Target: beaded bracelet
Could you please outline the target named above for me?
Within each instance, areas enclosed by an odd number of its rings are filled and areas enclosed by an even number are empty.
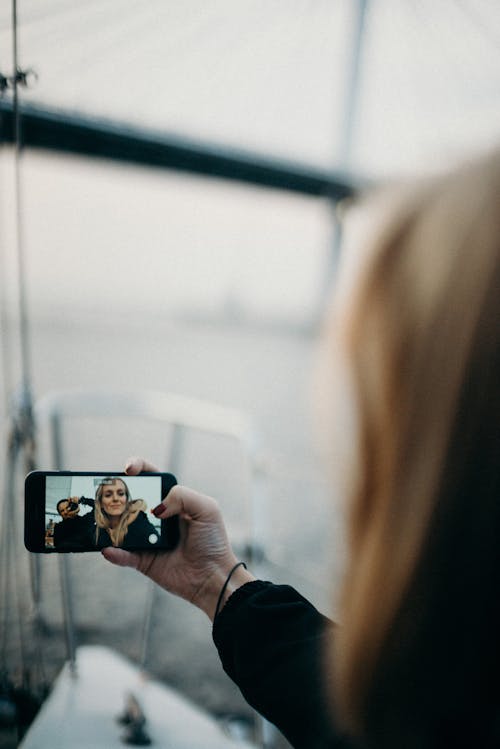
[[[214,616],[214,621],[217,616],[225,593],[228,585],[233,574],[240,566],[243,566],[246,570],[247,568],[246,562],[241,561],[234,565],[234,566],[229,573],[227,578],[221,590],[217,603]]]

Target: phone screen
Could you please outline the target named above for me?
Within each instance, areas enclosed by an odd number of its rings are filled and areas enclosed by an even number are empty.
[[[159,504],[168,491],[176,482],[172,474],[156,474],[133,476],[118,474],[65,473],[37,472],[26,478],[26,544],[31,551],[61,552],[95,551],[110,546],[133,550],[171,549],[175,545],[172,521],[160,521],[150,511]]]

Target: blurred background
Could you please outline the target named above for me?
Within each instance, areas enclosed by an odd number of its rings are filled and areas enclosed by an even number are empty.
[[[322,463],[311,403],[318,399],[313,377],[326,302],[334,292],[337,261],[355,234],[360,212],[350,210],[353,198],[366,187],[437,169],[497,142],[500,122],[500,8],[495,0],[299,0],[127,1],[23,0],[17,3],[17,62],[29,85],[17,84],[21,150],[15,147],[12,7],[5,1],[0,8],[0,72],[6,80],[0,100],[0,247],[3,398],[1,426],[2,445],[12,444],[12,418],[19,414],[18,386],[28,384],[36,417],[38,467],[119,471],[130,454],[144,454],[167,470],[174,464],[180,481],[219,498],[240,553],[252,554],[258,575],[294,584],[327,613],[332,614],[342,563],[342,514]],[[152,602],[145,581],[90,554],[68,561],[72,595],[71,621],[75,642],[107,644],[148,667],[153,674],[214,715],[236,715],[251,724],[254,717],[220,667],[204,615],[158,591]],[[42,645],[49,682],[68,656],[67,616],[61,596],[61,568],[54,556],[40,560],[33,604],[32,568],[22,547],[22,466],[15,471],[14,547],[3,560],[2,621],[10,652],[2,667],[17,678],[33,618],[43,620]],[[182,441],[172,429],[171,409],[181,415]],[[13,473],[5,448],[1,460],[6,484]],[[54,408],[61,419],[58,448],[54,441]],[[137,396],[145,412],[130,414],[127,407]],[[13,513],[5,498],[0,523]],[[18,586],[17,602],[7,576]],[[145,629],[144,610],[153,611]]]

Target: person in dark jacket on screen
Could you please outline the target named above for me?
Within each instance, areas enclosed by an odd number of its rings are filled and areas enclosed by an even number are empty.
[[[81,505],[90,504],[93,508],[93,501],[82,497],[73,496],[66,499],[62,499],[58,502],[56,507],[57,511],[61,517],[60,521],[54,524],[53,530],[54,548],[58,551],[84,551],[95,547],[94,536],[95,538],[95,524],[93,512],[88,512],[84,514],[80,514],[80,509]]]
[[[174,487],[154,512],[159,517],[181,516],[181,542],[176,550],[166,553],[129,553],[121,549],[104,549],[104,557],[116,564],[135,567],[167,590],[195,604],[213,620],[213,637],[224,667],[251,705],[279,727],[294,747],[302,749],[344,747],[360,749],[495,749],[500,745],[500,321],[500,149],[449,173],[391,190],[377,207],[386,206],[383,220],[356,265],[345,258],[338,293],[329,316],[324,389],[321,394],[321,412],[328,425],[327,446],[333,475],[343,479],[347,503],[349,554],[339,607],[339,627],[321,614],[293,588],[257,580],[238,561],[230,545],[216,500],[181,486]],[[352,451],[338,461],[347,437],[342,425],[335,433],[336,420],[348,408]],[[130,474],[157,469],[142,459],[131,459],[126,470]]]

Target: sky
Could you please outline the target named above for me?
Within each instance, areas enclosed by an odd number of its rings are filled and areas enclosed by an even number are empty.
[[[333,168],[341,159],[342,128],[357,24],[357,0],[221,0],[188,2],[92,0],[80,5],[68,0],[18,0],[18,45],[20,66],[37,70],[38,80],[24,95],[26,100],[102,117],[107,117],[198,139],[269,153]],[[353,134],[353,164],[357,170],[374,177],[425,168],[428,160],[444,160],[498,138],[500,77],[500,6],[493,0],[367,0],[361,45],[359,88]],[[5,71],[10,67],[11,25],[9,2],[0,11],[0,65]]]
[[[356,0],[190,0],[186,2],[94,0],[78,4],[70,0],[18,0],[20,67],[36,69],[38,80],[20,95],[25,101],[194,139],[333,169],[344,164],[342,137],[356,24]],[[323,201],[188,176],[41,154],[25,154],[21,176],[29,297],[33,315],[62,319],[94,314],[99,318],[130,316],[143,319],[173,315],[283,322],[299,327],[317,319],[331,275],[335,229],[332,207]],[[367,2],[360,52],[359,89],[355,92],[349,166],[355,174],[379,181],[429,172],[497,143],[500,123],[500,5],[494,0],[373,0]],[[7,248],[15,246],[13,166],[8,154],[0,156],[0,210],[2,229],[5,307],[15,309],[15,259]],[[0,8],[0,71],[10,69],[12,31],[9,3]]]

